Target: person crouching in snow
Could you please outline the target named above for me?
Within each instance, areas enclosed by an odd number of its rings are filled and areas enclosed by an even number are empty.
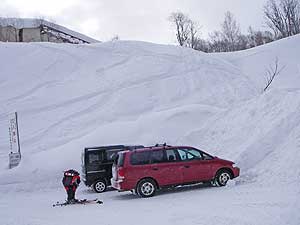
[[[74,203],[78,200],[75,199],[75,194],[76,190],[80,183],[80,178],[79,173],[75,170],[71,169],[64,172],[64,176],[62,180],[63,185],[67,193],[67,202],[70,203]]]

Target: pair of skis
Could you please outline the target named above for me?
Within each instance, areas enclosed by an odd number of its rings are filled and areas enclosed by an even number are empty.
[[[99,201],[96,197],[96,199],[90,199],[92,200],[84,199],[77,200],[73,202],[67,202],[69,201],[63,202],[56,202],[54,205],[53,203],[53,207],[61,206],[74,205],[79,205],[94,204],[103,204],[103,203],[100,199]]]

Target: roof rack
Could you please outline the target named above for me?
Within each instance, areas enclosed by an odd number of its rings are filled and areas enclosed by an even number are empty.
[[[153,146],[149,146],[149,148],[158,147],[173,147],[170,145],[165,144],[167,143],[159,144],[158,143]]]

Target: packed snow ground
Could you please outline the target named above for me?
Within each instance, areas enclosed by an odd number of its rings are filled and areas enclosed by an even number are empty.
[[[300,57],[299,35],[260,47],[240,52],[221,54],[206,54],[188,49],[140,42],[116,42],[88,45],[49,44],[45,43],[25,44],[0,43],[0,224],[21,225],[54,224],[80,224],[91,223],[112,224],[251,224],[284,224],[299,225],[300,193]],[[104,201],[104,205],[73,206],[62,208],[51,208],[52,203],[65,198],[65,193],[61,185],[62,171],[69,168],[80,169],[80,154],[84,146],[112,144],[141,144],[148,145],[163,142],[196,146],[214,155],[235,161],[241,168],[241,176],[224,188],[213,188],[200,185],[165,191],[150,199],[140,199],[130,193],[120,193],[112,191],[96,195],[82,184],[77,194],[79,198],[91,198],[98,197]],[[10,171],[7,167],[9,150],[7,124],[7,113],[15,111],[19,113],[22,154],[22,163]],[[283,70],[275,79],[267,92],[262,93],[266,80],[266,69],[273,65],[276,58]]]

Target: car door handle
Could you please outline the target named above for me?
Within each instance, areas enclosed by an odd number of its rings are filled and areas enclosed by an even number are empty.
[[[190,168],[190,166],[188,165],[183,166],[186,168]]]
[[[159,169],[157,168],[153,168],[151,169],[157,171]]]

